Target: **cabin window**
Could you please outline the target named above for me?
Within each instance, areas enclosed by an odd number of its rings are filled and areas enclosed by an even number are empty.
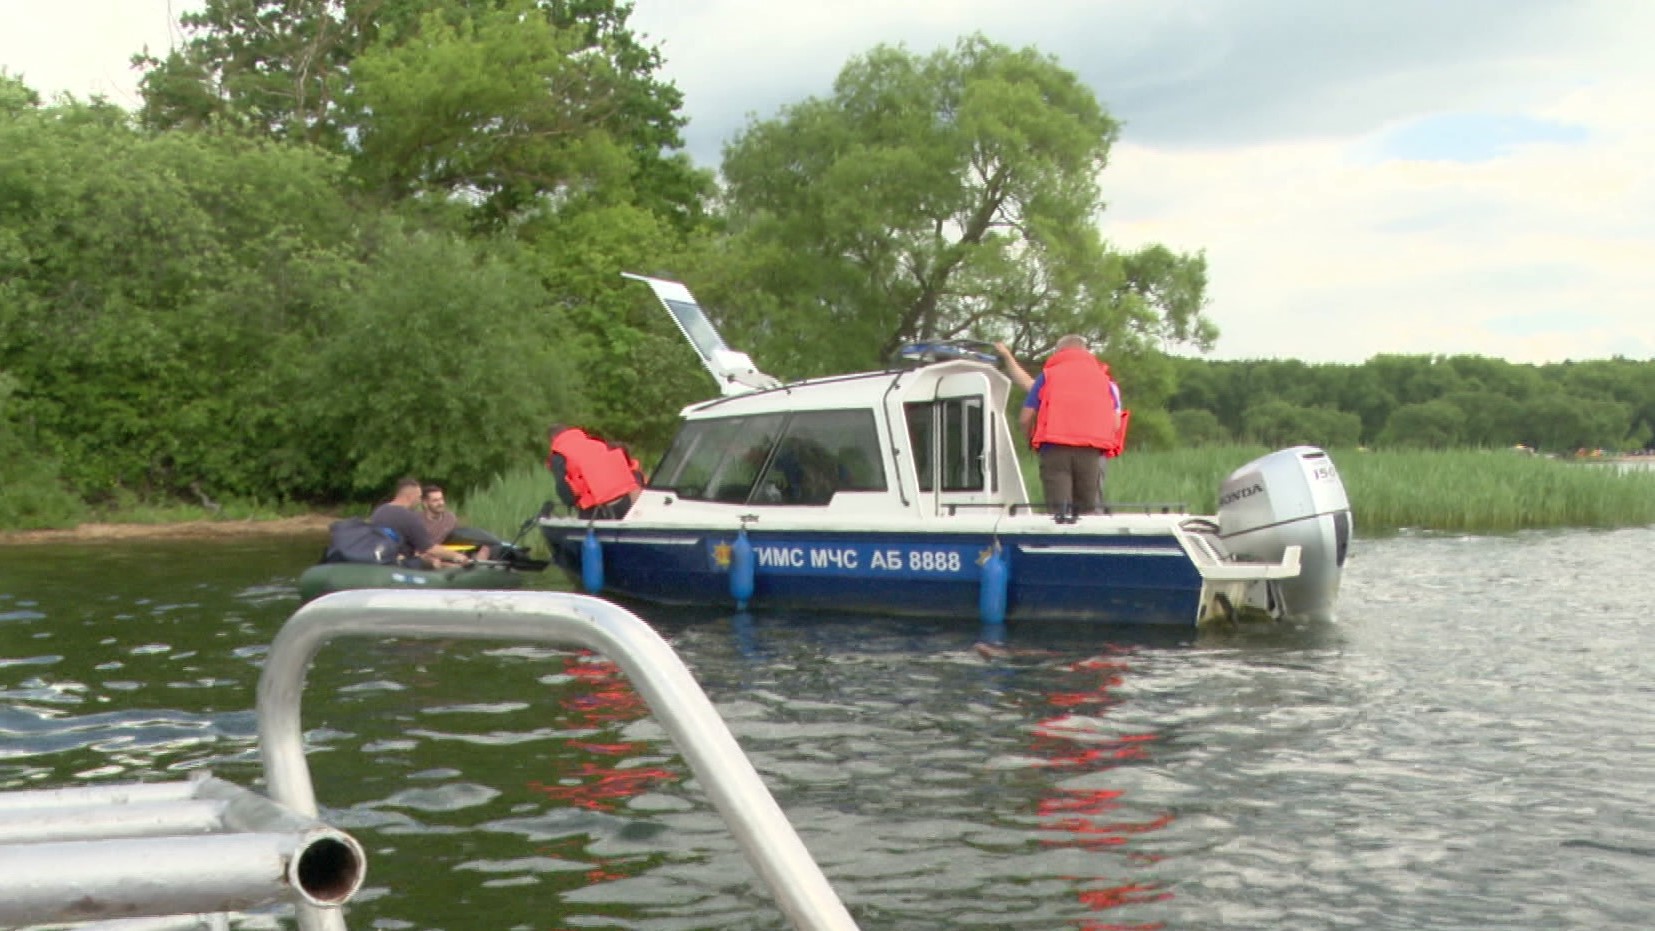
[[[923,492],[935,491],[934,456],[934,405],[930,403],[909,403],[904,406],[919,490]]]
[[[776,451],[759,483],[752,502],[761,504],[826,505],[838,491],[885,491],[886,483],[873,413],[863,410],[801,411],[792,415]]]
[[[683,499],[774,505],[826,505],[838,491],[885,491],[886,481],[874,418],[869,410],[813,411],[686,422],[674,440],[649,487],[672,491]]]
[[[755,479],[765,462],[781,428],[785,414],[775,414],[687,422],[680,430],[651,481],[650,488],[670,490],[683,499],[739,503],[747,501]]]
[[[930,492],[940,487],[943,492],[981,492],[985,485],[984,464],[986,460],[984,426],[984,401],[980,395],[904,405],[920,492]]]

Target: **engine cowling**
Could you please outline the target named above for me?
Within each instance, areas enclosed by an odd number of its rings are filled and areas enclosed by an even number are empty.
[[[1235,470],[1220,485],[1218,515],[1219,535],[1229,553],[1240,560],[1279,562],[1288,546],[1301,546],[1301,572],[1298,577],[1273,582],[1282,617],[1331,621],[1353,529],[1348,497],[1332,459],[1319,447],[1299,446],[1270,453]]]

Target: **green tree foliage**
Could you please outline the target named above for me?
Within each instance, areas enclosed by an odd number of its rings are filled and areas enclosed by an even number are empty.
[[[207,0],[203,8],[180,19],[191,40],[163,59],[147,53],[134,60],[145,68],[143,121],[151,128],[222,126],[257,135],[311,144],[348,157],[357,175],[374,189],[394,198],[434,192],[465,197],[495,222],[574,199],[634,200],[686,226],[695,222],[708,181],[681,153],[681,94],[658,76],[660,53],[642,43],[626,26],[632,7],[614,0],[356,0],[296,3],[285,0]]]
[[[1179,446],[1221,445],[1232,442],[1233,438],[1225,427],[1210,410],[1199,408],[1187,408],[1174,411],[1170,414]]]
[[[1628,445],[1631,428],[1631,410],[1628,405],[1613,400],[1585,398],[1558,393],[1549,393],[1536,396],[1525,405],[1523,415],[1522,442],[1532,448],[1554,451],[1570,451],[1584,449],[1619,449]]]
[[[1175,416],[1191,409],[1211,412],[1230,431],[1248,422],[1249,411],[1273,400],[1300,407],[1328,407],[1357,415],[1361,422],[1359,442],[1372,445],[1505,447],[1519,443],[1554,453],[1570,453],[1579,448],[1621,450],[1644,448],[1655,434],[1655,362],[1614,359],[1535,366],[1478,356],[1414,356],[1380,355],[1358,365],[1308,365],[1295,360],[1208,361],[1171,357],[1177,385],[1167,401]]]
[[[853,370],[881,362],[900,344],[917,339],[1002,336],[1027,357],[1043,356],[1064,332],[1084,333],[1114,356],[1175,341],[1206,347],[1216,332],[1204,316],[1205,260],[1153,246],[1125,255],[1104,244],[1096,223],[1104,205],[1095,178],[1104,167],[1118,126],[1076,76],[1034,49],[1012,50],[975,35],[927,57],[883,45],[847,64],[830,95],[787,106],[777,118],[750,123],[724,152],[725,214],[733,235],[727,279],[707,289],[709,302],[730,308],[722,322],[768,367],[785,376]]]
[[[56,479],[86,501],[133,498],[336,500],[378,493],[401,472],[418,471],[463,488],[538,453],[539,434],[552,415],[579,406],[571,359],[550,335],[564,330],[560,308],[548,302],[531,259],[513,239],[458,236],[362,208],[348,193],[345,161],[312,148],[221,134],[136,132],[113,107],[72,104],[0,114],[0,370],[10,390],[2,415],[12,437],[25,436],[36,460],[35,485]]]
[[[1460,445],[1466,428],[1466,415],[1461,408],[1446,400],[1437,399],[1402,405],[1392,412],[1379,439],[1386,445],[1409,448],[1444,449]]]
[[[1353,446],[1357,444],[1361,430],[1360,418],[1355,415],[1326,407],[1296,405],[1288,401],[1274,399],[1259,403],[1245,411],[1243,428],[1245,437],[1255,442],[1274,447],[1309,445],[1328,447]]]
[[[1496,448],[1514,445],[1523,432],[1523,403],[1504,394],[1481,389],[1468,391],[1457,391],[1446,394],[1440,400],[1458,408],[1463,416],[1462,424],[1455,445],[1485,448]]]
[[[1655,437],[1655,365],[1618,358],[1565,363],[1547,368],[1547,374],[1569,394],[1580,397],[1614,400],[1627,406],[1629,418],[1626,445],[1645,446]]]
[[[66,489],[59,474],[59,465],[55,459],[41,454],[39,442],[31,425],[15,413],[12,399],[19,382],[0,370],[0,527],[22,529],[56,526],[76,520],[84,510],[79,500]]]
[[[543,294],[535,277],[512,260],[480,254],[475,246],[452,236],[393,228],[384,231],[375,257],[341,301],[339,321],[306,362],[283,379],[295,390],[312,389],[292,401],[299,421],[325,442],[308,450],[309,457],[326,464],[342,486],[326,490],[354,497],[386,491],[395,476],[412,473],[460,487],[473,486],[541,454],[541,438],[549,413],[573,406],[577,387],[551,341],[538,332],[544,323]]]
[[[275,360],[283,335],[322,323],[353,217],[332,189],[341,166],[317,154],[219,137],[176,135],[148,138],[131,131],[121,111],[100,105],[71,104],[0,119],[0,239],[11,244],[7,289],[18,295],[17,318],[0,347],[0,367],[18,377],[20,405],[76,490],[96,495],[120,486],[139,491],[188,489],[232,455],[221,431],[243,402],[236,374]],[[260,484],[250,463],[224,477],[239,490],[253,490]]]
[[[558,421],[579,424],[604,436],[636,443],[640,452],[663,448],[676,426],[678,411],[717,392],[695,354],[644,285],[621,278],[623,271],[674,278],[676,269],[700,267],[695,239],[683,236],[672,222],[638,206],[616,205],[569,214],[537,217],[521,232],[537,274],[556,303],[537,331],[580,376],[583,404],[554,412]]]

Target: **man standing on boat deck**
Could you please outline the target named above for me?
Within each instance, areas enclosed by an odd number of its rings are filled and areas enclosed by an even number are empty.
[[[575,508],[580,519],[619,518],[625,515],[641,492],[643,477],[641,466],[624,447],[595,438],[579,428],[554,423],[548,430],[549,449],[546,465],[553,474],[558,495],[566,507]]]
[[[1105,471],[1104,458],[1120,452],[1122,417],[1119,387],[1111,377],[1107,366],[1092,355],[1083,336],[1063,335],[1039,376],[1031,378],[1019,365],[1004,342],[995,345],[1005,359],[1011,379],[1029,392],[1020,414],[1020,423],[1039,455],[1041,479],[1046,503],[1059,522],[1074,523],[1076,514],[1093,512],[1099,508]]]
[[[406,477],[398,481],[392,499],[377,507],[369,517],[369,522],[379,528],[390,531],[397,539],[404,564],[410,559],[421,561],[423,568],[439,568],[449,565],[466,565],[472,562],[470,557],[441,545],[439,541],[432,539],[422,516],[414,507],[420,503],[422,490],[418,479]]]

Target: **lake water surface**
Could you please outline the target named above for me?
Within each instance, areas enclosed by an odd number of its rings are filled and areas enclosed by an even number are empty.
[[[863,929],[1640,929],[1655,926],[1655,623],[1655,528],[1486,538],[1411,537],[1358,541],[1335,625],[1194,635],[1072,629],[1011,632],[1012,654],[987,660],[975,651],[976,623],[760,614],[746,618],[640,609],[686,659]],[[310,761],[327,819],[357,835],[369,852],[369,882],[347,916],[352,929],[786,928],[677,753],[611,668],[593,658],[531,646],[344,640],[323,650],[305,692]],[[0,790],[178,777],[205,768],[245,786],[259,780],[252,698],[266,644],[297,605],[294,582],[320,545],[310,540],[0,547]]]

